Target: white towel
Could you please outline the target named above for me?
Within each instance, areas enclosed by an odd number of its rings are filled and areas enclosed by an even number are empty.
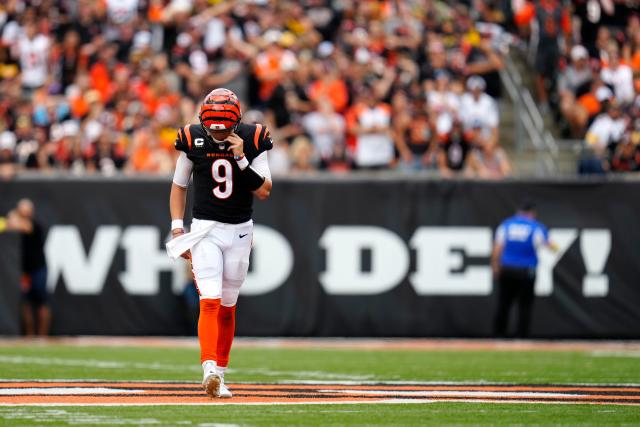
[[[202,239],[216,226],[216,222],[211,222],[211,223],[196,231],[192,231],[174,238],[166,243],[166,250],[170,258],[174,260],[180,257],[180,255],[189,250]]]

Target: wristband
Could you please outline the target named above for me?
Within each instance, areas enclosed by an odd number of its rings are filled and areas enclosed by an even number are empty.
[[[261,176],[253,167],[249,166],[246,169],[242,170],[240,175],[244,180],[251,191],[254,191],[261,187],[265,181],[265,177]]]
[[[176,229],[184,229],[183,220],[181,219],[175,219],[171,221],[171,229],[172,231]]]
[[[246,169],[249,165],[249,161],[247,160],[246,156],[243,155],[241,158],[235,158],[236,161],[240,169],[242,170]]]

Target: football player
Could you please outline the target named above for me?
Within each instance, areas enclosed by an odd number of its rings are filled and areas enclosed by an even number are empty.
[[[237,96],[230,90],[219,88],[208,93],[199,109],[199,124],[191,124],[179,129],[175,145],[180,154],[177,160],[170,196],[171,227],[173,238],[167,244],[167,250],[174,259],[180,256],[191,260],[193,273],[200,300],[198,331],[203,371],[203,387],[210,397],[232,397],[224,383],[224,376],[235,331],[235,310],[240,288],[247,274],[252,243],[252,206],[254,196],[261,200],[268,198],[272,185],[266,152],[272,148],[272,140],[266,126],[241,124],[241,108]],[[190,233],[185,233],[183,223],[187,188],[193,174],[194,200]]]

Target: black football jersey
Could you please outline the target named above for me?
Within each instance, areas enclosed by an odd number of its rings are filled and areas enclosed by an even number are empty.
[[[193,162],[193,175],[194,195],[193,218],[216,221],[233,224],[243,223],[251,219],[252,215],[253,194],[245,182],[232,152],[228,150],[228,143],[216,143],[199,124],[191,124],[179,129],[175,144],[175,148],[186,153],[188,158]],[[267,127],[259,124],[251,125],[241,123],[236,130],[237,135],[243,139],[243,151],[250,164],[260,154],[272,148],[272,140]]]

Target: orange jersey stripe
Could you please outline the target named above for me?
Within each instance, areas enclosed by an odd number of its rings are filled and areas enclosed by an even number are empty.
[[[259,124],[256,124],[256,130],[254,136],[254,144],[257,150],[259,146],[258,142],[259,140],[259,135],[261,134],[263,125]]]
[[[188,144],[189,149],[191,149],[191,143],[190,126],[192,125],[188,125],[184,127],[184,129],[186,136]]]

